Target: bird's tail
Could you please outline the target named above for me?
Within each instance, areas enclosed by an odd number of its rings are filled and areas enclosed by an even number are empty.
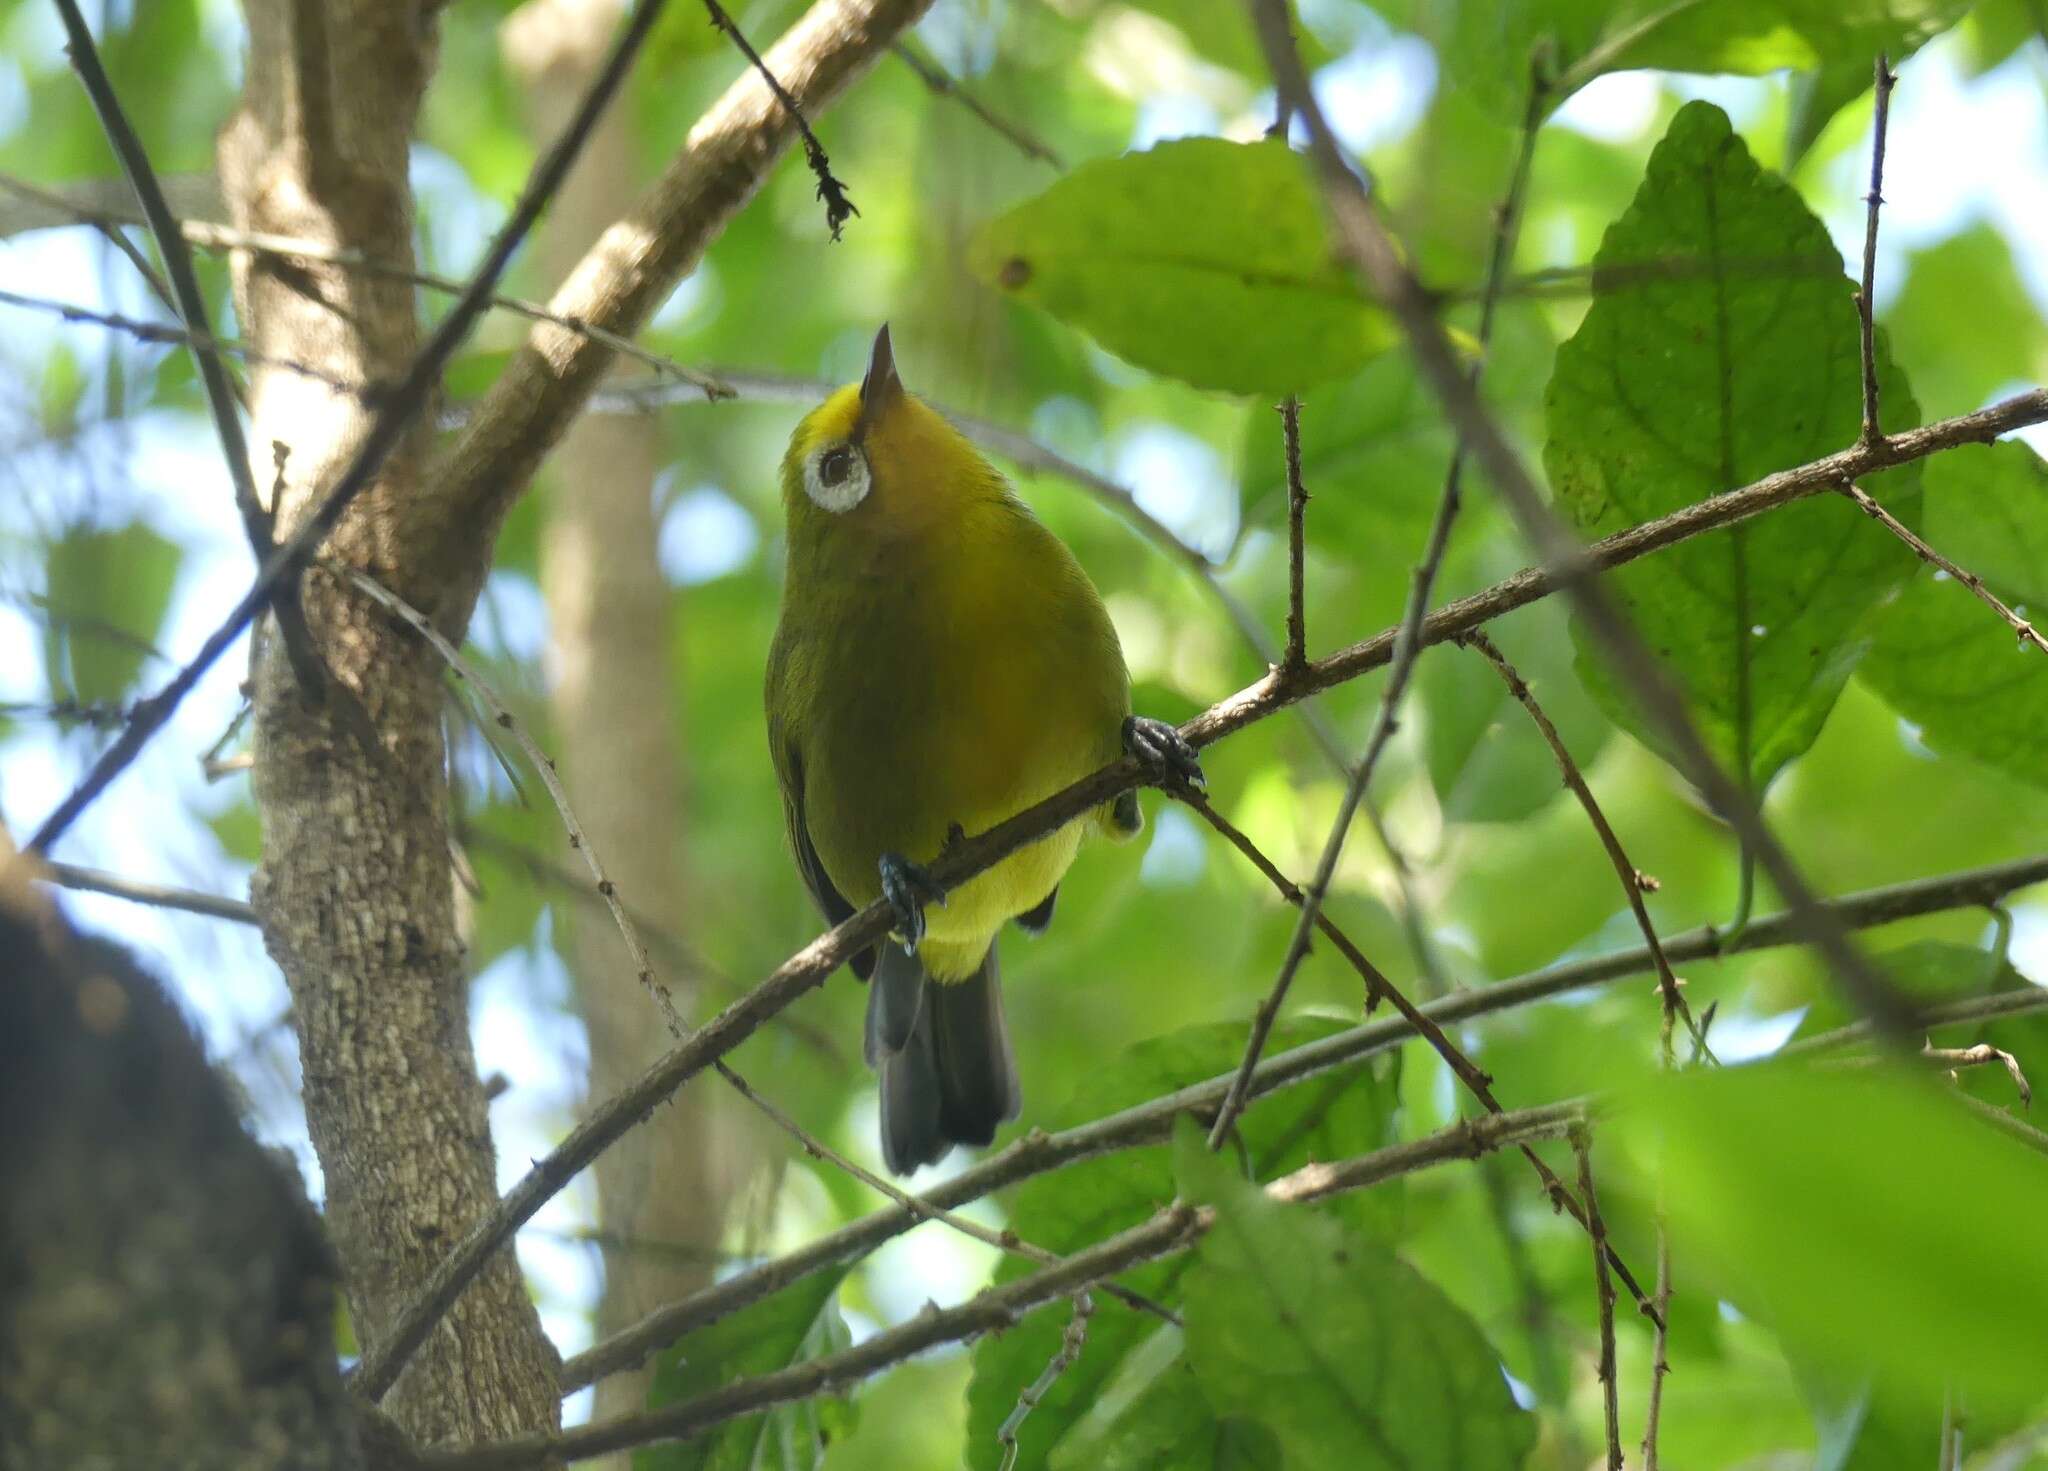
[[[884,1158],[891,1172],[902,1175],[940,1159],[954,1143],[987,1145],[1000,1124],[1017,1116],[1022,1099],[1003,1011],[996,948],[992,943],[977,972],[961,982],[931,981],[914,955],[885,940],[871,979],[864,1048],[868,1062],[881,1070],[881,1132]]]

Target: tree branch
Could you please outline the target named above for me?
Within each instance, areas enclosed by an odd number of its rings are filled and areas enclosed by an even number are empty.
[[[1885,55],[1880,52],[1874,65],[1874,126],[1861,283],[1857,298],[1859,316],[1863,405],[1861,441],[1869,445],[1883,441],[1879,412],[1879,388],[1875,353],[1874,304],[1874,280],[1890,97],[1896,80]]]
[[[1413,1031],[1433,1049],[1463,1086],[1493,1116],[1505,1112],[1491,1089],[1492,1079],[1456,1046],[1441,1028],[1374,967],[1332,926],[1325,926],[1347,957],[1354,960],[1367,987],[1367,1011],[1382,996],[1390,1002]],[[1254,1018],[1246,1062],[1241,1064],[1210,1131],[1212,1149],[1244,1106],[1249,1074],[1274,1022],[1282,992],[1277,989],[1266,996]],[[1300,891],[1250,839],[1200,798],[1197,810],[1258,867],[1290,902],[1306,911],[1306,902]],[[1590,1231],[1593,1223],[1589,1213],[1536,1152],[1524,1144],[1521,1150],[1537,1174],[1551,1203]],[[1655,1311],[1625,1263],[1603,1236],[1600,1247],[1647,1315]]]
[[[748,69],[694,126],[680,153],[634,208],[604,233],[547,304],[550,313],[624,336],[635,335],[736,212],[751,198],[798,134],[795,123],[758,72]],[[542,323],[530,334],[440,463],[438,529],[449,560],[460,566],[479,535],[489,535],[527,485],[540,461],[586,404],[614,360],[614,351],[585,333]],[[928,8],[931,0],[820,0],[763,56],[763,62],[806,116],[816,116],[871,66],[890,43]]]
[[[1300,401],[1291,395],[1277,408],[1282,418],[1288,501],[1289,555],[1288,606],[1285,649],[1280,663],[1282,668],[1294,672],[1305,665],[1305,514],[1309,496],[1303,484],[1300,435]]]
[[[565,1393],[631,1366],[689,1331],[730,1314],[815,1271],[862,1255],[916,1225],[921,1217],[900,1207],[866,1216],[785,1255],[731,1276],[659,1311],[565,1363],[562,1378]],[[1219,1105],[1235,1074],[1220,1077],[1053,1135],[1035,1130],[926,1192],[926,1201],[952,1208],[1080,1159],[1164,1140],[1181,1112],[1204,1118]],[[1875,889],[1828,901],[1842,924],[1861,929],[1951,909],[1987,906],[2026,886],[2048,881],[2048,854],[2026,860]],[[1453,993],[1419,1008],[1434,1024],[1455,1024],[1643,973],[1653,967],[1646,948],[1556,966],[1483,988]],[[1407,1020],[1390,1017],[1264,1059],[1252,1078],[1253,1098],[1400,1045],[1419,1034]],[[1753,922],[1729,945],[1710,926],[1665,939],[1666,956],[1681,962],[1792,944],[1801,937],[1794,914],[1783,912]],[[1995,1011],[1981,1000],[1928,1012],[1921,1020],[1929,1027],[2048,1006],[2048,990],[2007,993]],[[637,1090],[608,1102],[581,1127],[624,1128],[663,1094],[642,1104]],[[1866,1022],[1814,1041],[1839,1046],[1868,1034]]]
[[[1679,984],[1659,941],[1643,899],[1644,875],[1631,862],[1556,728],[1536,700],[1526,681],[1486,634],[1475,630],[1456,641],[1482,655],[1504,682],[1511,695],[1524,707],[1554,756],[1564,782],[1580,804],[1605,849],[1657,971],[1663,1006],[1667,1014],[1682,1016],[1695,1042],[1704,1048],[1705,1040],[1682,996]],[[1663,1045],[1668,1056],[1670,1046],[1668,1021]]]
[[[130,879],[98,869],[45,861],[35,876],[67,889],[100,894],[154,907],[176,910],[253,926],[259,922],[253,908],[245,902],[203,892]]]
[[[1468,380],[1424,293],[1352,172],[1308,85],[1279,0],[1254,0],[1257,29],[1281,94],[1289,96],[1307,128],[1322,197],[1344,253],[1400,323],[1421,371],[1438,396],[1459,435],[1480,459],[1522,531],[1558,580],[1618,673],[1671,743],[1681,770],[1764,866],[1794,912],[1809,921],[1809,935],[1852,1004],[1878,1020],[1895,1047],[1909,1047],[1913,1008],[1854,946],[1817,899],[1799,868],[1769,829],[1745,788],[1725,773],[1706,745],[1668,674],[1599,582],[1585,548],[1559,521],[1517,453]]]
[[[2003,620],[2013,632],[2021,645],[2030,643],[2048,655],[2048,640],[2030,620],[2021,617],[1986,586],[1981,577],[1960,567],[1905,525],[1854,483],[1845,481],[1837,489],[1906,546],[1921,560],[1945,573],[1975,596]]]
[[[1020,125],[993,112],[935,61],[924,54],[909,40],[899,40],[890,48],[934,95],[953,99],[1027,157],[1045,163],[1056,171],[1065,169],[1065,163],[1052,148]]]
[[[1092,1286],[1119,1271],[1185,1250],[1211,1226],[1214,1211],[1175,1203],[1143,1223],[1042,1271],[984,1291],[954,1308],[927,1311],[850,1349],[801,1363],[787,1370],[733,1383],[684,1403],[551,1436],[531,1436],[463,1450],[424,1453],[422,1471],[529,1471],[553,1460],[572,1461],[657,1442],[689,1438],[726,1421],[864,1378],[935,1346],[1006,1328],[1028,1313]],[[1521,1111],[1501,1118],[1461,1122],[1421,1139],[1334,1164],[1311,1164],[1264,1187],[1271,1198],[1286,1203],[1309,1202],[1454,1160],[1469,1159],[1509,1143],[1562,1135],[1581,1115],[1582,1104],[1568,1103]]]
[[[1577,1162],[1580,1191],[1585,1203],[1594,1251],[1600,1342],[1597,1376],[1602,1392],[1608,1471],[1624,1471],[1620,1442],[1614,1318],[1616,1296],[1608,1271],[1608,1253],[1605,1225],[1599,1211],[1591,1163],[1588,1130],[1583,1122],[1575,1122],[1568,1133]]]

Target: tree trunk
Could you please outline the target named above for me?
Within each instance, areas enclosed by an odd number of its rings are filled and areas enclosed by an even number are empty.
[[[580,418],[553,454],[556,482],[541,542],[541,578],[549,612],[553,718],[567,788],[598,852],[628,902],[675,925],[683,910],[675,682],[671,675],[673,595],[658,564],[652,494],[658,454],[654,420],[620,416]],[[707,1281],[724,1214],[715,1094],[694,1086],[597,1160],[595,1168],[600,1223],[607,1239],[598,1332],[605,1337]],[[635,981],[632,963],[613,925],[584,907],[567,919],[571,968],[589,1040],[591,1093],[607,1097],[639,1075],[668,1042],[655,1003]],[[524,80],[533,140],[539,147],[559,132],[600,62],[624,7],[616,0],[531,0],[505,24],[504,49],[511,70]],[[638,188],[629,111],[615,107],[597,126],[551,211],[540,240],[544,276],[565,278],[601,232],[630,207]],[[597,1388],[596,1418],[605,1419],[645,1405],[645,1372],[608,1377]],[[680,976],[662,974],[686,1016],[694,998]]]
[[[376,730],[374,749],[341,717],[342,701],[308,702],[272,640],[257,643],[254,789],[266,831],[253,897],[295,1002],[310,1132],[325,1174],[327,1213],[359,1339],[375,1344],[442,1254],[496,1199],[494,1150],[469,1036],[466,975],[454,917],[446,819],[439,665],[424,644],[317,570],[304,579],[308,620],[336,678],[356,693]],[[220,136],[220,178],[237,226],[347,246],[395,263],[412,261],[408,147],[435,53],[431,5],[421,0],[270,0],[247,5],[251,44],[243,105]],[[460,1300],[400,1378],[386,1406],[419,1443],[494,1438],[558,1424],[558,1366],[510,1252],[501,1253]],[[359,384],[395,380],[419,344],[412,288],[403,282],[241,255],[234,260],[238,319],[257,352]],[[252,445],[288,451],[276,490],[281,531],[290,529],[318,500],[371,421],[364,402],[291,372],[260,366],[251,373]],[[413,551],[430,519],[419,481],[427,430],[417,431],[327,541],[324,556],[365,569],[417,606],[460,623],[467,603],[421,581]]]

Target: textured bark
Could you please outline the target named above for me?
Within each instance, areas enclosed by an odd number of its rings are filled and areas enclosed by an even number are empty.
[[[582,418],[551,456],[555,486],[541,540],[541,579],[549,612],[552,712],[566,787],[614,882],[631,903],[675,926],[682,902],[675,689],[670,662],[673,597],[658,565],[652,491],[657,465],[656,425],[651,419]],[[608,1242],[597,1332],[605,1337],[707,1282],[723,1215],[715,1094],[693,1087],[600,1157],[594,1166],[600,1222]],[[593,909],[567,913],[570,966],[589,1039],[591,1094],[608,1098],[646,1069],[669,1040],[654,1002],[634,979],[632,962],[614,927]],[[541,147],[560,130],[594,72],[624,8],[617,0],[530,0],[505,24],[503,52],[524,86],[534,144]],[[539,241],[544,276],[560,279],[632,200],[636,179],[629,117],[616,109],[594,131],[548,218]],[[601,1420],[644,1406],[647,1375],[636,1371],[598,1384],[596,1414]],[[685,1016],[694,1000],[679,976],[663,974]],[[706,1251],[696,1262],[652,1245]]]
[[[257,658],[254,786],[266,833],[253,898],[295,1001],[310,1131],[326,1177],[328,1216],[359,1338],[374,1344],[440,1256],[496,1199],[494,1156],[468,1029],[467,979],[455,923],[446,824],[439,671],[431,650],[317,573],[306,579],[308,619],[336,677],[357,692],[377,731],[374,751],[338,717],[339,702],[307,703],[275,649]],[[430,4],[391,0],[252,0],[247,9],[251,39],[244,104],[220,136],[220,177],[236,226],[355,247],[384,260],[410,262],[412,215],[406,153],[434,54]],[[500,1252],[399,1380],[387,1407],[418,1442],[477,1439],[556,1425],[558,1365],[510,1253]],[[414,353],[419,335],[411,288],[404,283],[237,256],[234,280],[242,329],[259,350],[349,381],[392,380]],[[278,490],[281,530],[301,519],[360,439],[371,412],[361,402],[289,372],[258,370],[251,379],[252,444],[261,460],[274,440],[290,449]],[[324,554],[365,568],[428,611],[449,605],[420,575],[422,434],[415,434],[340,524]],[[480,578],[484,546],[471,549]]]

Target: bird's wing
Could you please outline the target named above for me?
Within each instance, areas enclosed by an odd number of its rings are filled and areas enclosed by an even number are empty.
[[[778,752],[782,759],[778,764],[784,802],[785,819],[798,868],[807,888],[830,924],[835,926],[855,913],[855,909],[837,890],[826,871],[808,832],[804,806],[803,766],[799,753],[791,746],[781,746]],[[857,976],[865,981],[872,972],[875,957],[871,948],[855,955],[850,962]]]

